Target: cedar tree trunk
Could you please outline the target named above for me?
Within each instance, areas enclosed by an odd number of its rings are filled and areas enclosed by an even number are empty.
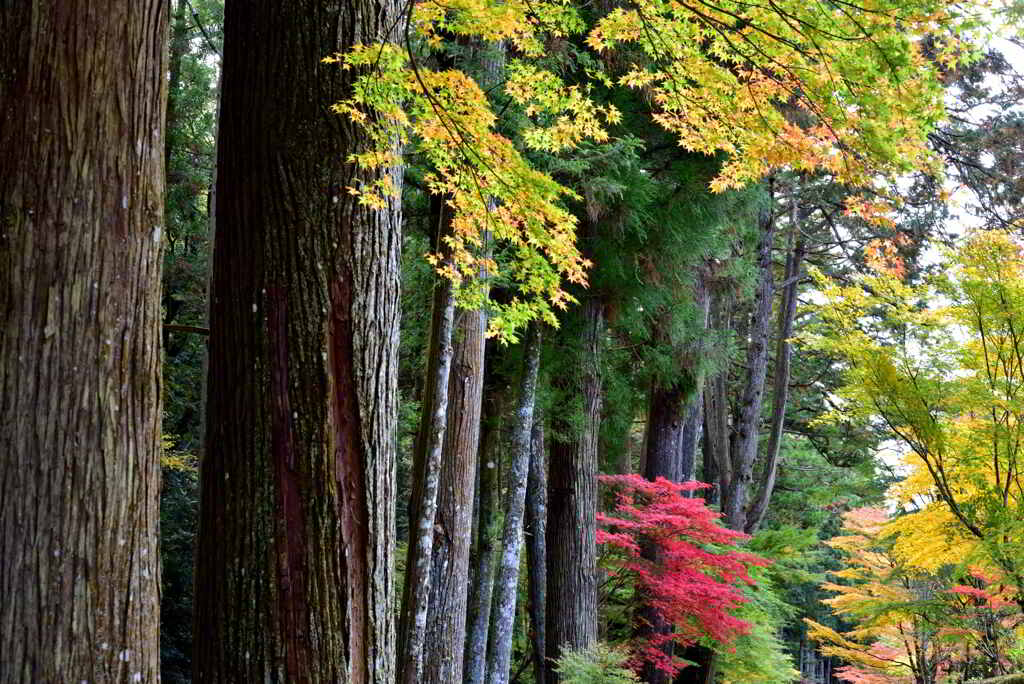
[[[599,353],[604,321],[601,302],[595,296],[586,296],[577,310],[582,326],[575,377],[569,380],[578,388],[583,408],[582,424],[577,439],[552,439],[549,467],[549,492],[547,538],[547,614],[546,645],[549,668],[547,676],[549,682],[557,682],[557,675],[549,667],[565,650],[578,651],[591,647],[597,639],[596,540],[598,445],[600,421],[601,382]]]
[[[479,473],[477,527],[477,540],[473,565],[473,578],[469,588],[469,607],[464,658],[464,683],[469,684],[483,684],[486,675],[487,647],[490,626],[494,576],[494,546],[497,538],[499,518],[496,514],[499,494],[500,480],[498,476],[499,445],[501,432],[500,425],[503,408],[501,404],[501,397],[506,388],[494,382],[484,382],[487,386],[485,390],[482,447],[479,462]],[[487,363],[486,375],[493,378],[494,360],[491,354]]]
[[[797,306],[797,297],[801,266],[804,254],[804,239],[801,234],[788,254],[782,299],[779,312],[773,384],[773,403],[766,467],[757,497],[752,504],[744,531],[749,534],[756,532],[766,514],[776,481],[788,396],[792,350],[790,339],[793,333],[793,327]],[[794,223],[791,231],[798,232],[798,226]]]
[[[435,276],[427,371],[419,432],[415,453],[413,487],[409,508],[410,537],[408,547],[402,609],[399,627],[398,658],[399,681],[408,684],[418,684],[422,681],[428,612],[431,591],[432,565],[439,486],[442,474],[442,456],[448,422],[449,382],[453,356],[452,344],[455,307],[454,289],[451,281],[442,276]],[[434,196],[431,203],[437,227],[436,243],[442,253],[446,253],[446,264],[452,264],[444,241],[450,234],[452,214],[443,197]]]
[[[380,210],[358,204],[346,189],[378,178],[345,162],[349,155],[365,149],[362,133],[329,109],[348,94],[354,73],[321,63],[322,57],[358,44],[386,40],[399,21],[398,1],[255,0],[227,4],[217,182],[217,220],[212,282],[206,447],[203,461],[200,532],[197,556],[195,682],[392,683],[394,679],[393,571],[400,219],[398,201]],[[391,181],[400,189],[400,169],[390,169]]]
[[[486,313],[478,311],[458,311],[454,341],[454,359],[448,387],[449,395],[448,425],[441,467],[441,486],[438,496],[430,586],[431,590],[425,642],[431,646],[424,655],[424,682],[443,684],[463,681],[463,648],[465,643],[469,579],[469,558],[472,535],[472,515],[480,436],[486,321]]]
[[[769,353],[769,337],[774,289],[772,255],[775,222],[771,209],[762,209],[758,250],[758,281],[749,333],[750,342],[747,352],[746,381],[740,403],[739,412],[734,430],[736,434],[728,485],[723,494],[723,512],[727,526],[731,529],[744,531],[747,521],[747,507],[758,448],[761,413]]]
[[[160,286],[164,227],[164,120],[166,97],[167,6],[162,0],[112,0],[102,6],[70,1],[23,0],[3,3],[0,17],[0,287],[0,682],[156,682],[159,678],[159,609],[158,514],[161,406]]]

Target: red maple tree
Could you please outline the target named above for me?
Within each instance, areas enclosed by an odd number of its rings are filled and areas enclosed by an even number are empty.
[[[605,546],[611,574],[632,581],[637,594],[643,596],[648,607],[674,629],[667,633],[655,633],[637,639],[630,645],[633,656],[630,664],[639,670],[647,662],[673,677],[686,663],[664,648],[670,641],[684,648],[708,637],[724,645],[750,630],[750,624],[732,615],[738,605],[746,601],[740,585],[754,585],[747,571],[750,565],[766,566],[770,561],[736,549],[736,545],[748,536],[719,525],[720,514],[707,507],[704,499],[683,495],[710,486],[699,482],[675,483],[660,477],[653,482],[635,475],[601,475],[600,481],[615,488],[615,505],[612,514],[598,513],[597,543]]]

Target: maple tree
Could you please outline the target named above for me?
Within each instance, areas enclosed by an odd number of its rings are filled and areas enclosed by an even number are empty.
[[[844,514],[844,533],[825,543],[843,553],[843,568],[833,573],[838,581],[821,585],[835,596],[825,601],[835,615],[853,624],[853,629],[843,633],[806,618],[810,637],[820,642],[824,654],[840,657],[848,663],[837,671],[839,679],[856,684],[909,682],[927,684],[958,676],[967,677],[1002,675],[1014,671],[1019,658],[1017,630],[1023,621],[1013,597],[1013,589],[977,566],[924,569],[907,557],[904,537],[913,535],[909,530],[893,531],[900,517],[892,518],[881,508],[864,507]]]
[[[654,105],[653,120],[674,134],[685,150],[711,155],[726,152],[725,164],[709,186],[716,191],[741,187],[776,169],[823,170],[845,183],[873,188],[878,174],[888,176],[935,164],[925,139],[944,113],[939,70],[966,62],[973,54],[958,37],[974,26],[974,17],[947,0],[826,5],[799,2],[683,2],[675,0],[624,3],[596,17],[569,0],[512,1],[480,0],[410,2],[404,46],[367,44],[326,60],[364,71],[351,97],[335,109],[363,126],[374,144],[351,159],[370,169],[392,164],[395,141],[414,142],[432,167],[425,180],[431,193],[445,196],[456,212],[453,234],[445,238],[453,258],[429,257],[441,272],[460,286],[460,300],[466,308],[492,307],[491,333],[510,341],[525,322],[537,317],[557,326],[553,310],[572,302],[560,280],[584,283],[587,263],[574,247],[575,219],[561,204],[577,195],[537,169],[495,126],[495,116],[484,93],[470,76],[456,69],[431,69],[416,56],[442,51],[455,40],[508,41],[520,57],[508,62],[503,93],[524,112],[527,123],[518,135],[525,149],[559,154],[588,139],[603,143],[622,116],[613,105],[599,105],[590,94],[592,87],[642,89]],[[579,84],[570,84],[537,62],[552,41],[580,35],[597,57]],[[471,276],[484,264],[493,274],[505,270],[521,296],[496,304]],[[378,207],[393,190],[385,178],[375,185],[348,188],[363,203]],[[500,265],[479,248],[484,235],[509,244],[512,256]],[[888,204],[851,197],[851,210],[878,217]]]
[[[883,267],[845,287],[816,274],[825,301],[817,307],[823,326],[804,341],[845,361],[844,385],[839,394],[843,405],[832,414],[879,420],[906,446],[909,475],[892,493],[912,512],[892,523],[891,531],[903,533],[897,543],[910,562],[927,570],[972,560],[1014,588],[1014,600],[1024,608],[1024,487],[1022,440],[1024,430],[1024,254],[1019,243],[1006,232],[994,231],[973,233],[958,250],[946,252],[948,268],[916,285],[903,282],[894,268]]]
[[[674,631],[654,634],[632,643],[632,664],[638,669],[646,662],[673,676],[685,663],[665,652],[662,647],[669,641],[685,647],[709,639],[725,645],[750,630],[750,625],[733,614],[746,599],[741,587],[753,583],[748,571],[751,566],[765,565],[767,561],[753,554],[737,550],[736,545],[747,536],[722,526],[718,523],[720,514],[707,507],[703,498],[683,496],[707,486],[696,482],[674,483],[661,477],[652,482],[638,475],[602,475],[599,480],[615,487],[616,504],[611,514],[598,513],[597,539],[607,550],[604,560],[612,576],[620,582],[630,582],[663,622],[674,626]],[[644,546],[657,548],[656,554],[643,554]]]
[[[936,577],[912,566],[896,551],[884,532],[887,516],[883,509],[866,507],[853,510],[843,515],[845,535],[835,537],[826,543],[844,554],[844,567],[832,574],[843,583],[825,583],[823,587],[836,595],[825,601],[836,615],[855,622],[855,629],[842,633],[806,618],[810,637],[822,644],[821,653],[840,657],[849,664],[836,671],[842,681],[854,684],[877,684],[904,682],[916,684],[934,684],[940,674],[949,669],[957,648],[940,638],[939,627],[927,616],[924,606],[942,587]]]

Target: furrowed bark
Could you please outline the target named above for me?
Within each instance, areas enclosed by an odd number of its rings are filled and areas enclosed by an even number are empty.
[[[5,3],[0,13],[0,328],[0,682],[154,682],[159,680],[159,523],[161,391],[160,289],[164,227],[164,122],[166,98],[167,6],[160,0],[113,0],[98,8],[86,3],[25,0]]]
[[[540,415],[535,415],[531,438],[531,450],[526,499],[526,526],[529,610],[529,621],[535,682],[543,682],[545,676],[546,584],[546,547],[547,491],[547,464],[543,420]]]
[[[771,210],[765,208],[760,218],[760,238],[758,248],[758,270],[759,276],[749,333],[750,340],[747,356],[747,375],[736,424],[733,429],[736,434],[732,457],[731,477],[723,501],[723,511],[728,528],[744,531],[747,521],[747,502],[753,477],[753,468],[757,456],[759,431],[768,357],[768,342],[774,291],[772,252],[775,222]]]
[[[549,468],[549,492],[547,538],[547,614],[546,643],[548,666],[566,650],[583,650],[593,645],[597,637],[596,536],[598,441],[600,422],[601,383],[599,350],[604,327],[604,319],[601,302],[591,295],[585,298],[577,310],[582,322],[581,346],[578,351],[576,375],[569,381],[577,384],[583,403],[583,422],[578,438],[571,441],[552,440]],[[557,675],[548,667],[547,678],[549,682],[557,682]]]
[[[435,285],[425,400],[422,411],[420,434],[415,456],[413,493],[410,502],[411,536],[408,549],[402,613],[399,634],[398,661],[399,681],[409,684],[419,684],[423,676],[424,647],[431,590],[432,560],[442,459],[448,420],[449,380],[453,355],[452,340],[455,306],[453,286],[449,279],[439,276]],[[451,229],[451,212],[441,197],[435,197],[432,202],[438,222],[438,246],[444,251],[444,239]]]
[[[540,359],[541,333],[539,324],[532,323],[526,337],[518,396],[510,438],[509,477],[507,487],[501,551],[495,588],[496,594],[494,627],[489,639],[488,670],[487,684],[507,684],[509,676],[523,531],[523,522],[531,449],[531,442],[538,371]]]
[[[320,63],[325,55],[389,38],[400,17],[399,2],[356,0],[342,5],[321,0],[280,3],[264,0],[226,6],[221,119],[218,146],[216,237],[212,277],[206,446],[202,468],[200,534],[197,556],[195,682],[390,683],[394,682],[393,563],[400,207],[396,198],[381,210],[362,205],[344,189],[375,181],[385,173],[400,191],[401,170],[362,171],[344,161],[366,147],[363,132],[329,108],[349,94],[355,73]]]

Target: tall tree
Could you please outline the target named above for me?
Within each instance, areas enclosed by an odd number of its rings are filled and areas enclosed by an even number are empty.
[[[598,458],[597,448],[600,423],[601,373],[599,352],[605,325],[602,302],[590,294],[571,315],[577,322],[571,327],[579,336],[578,347],[572,351],[573,372],[567,381],[571,392],[581,398],[582,422],[577,431],[565,424],[558,426],[557,436],[552,435],[549,470],[547,541],[546,650],[551,663],[565,651],[581,651],[592,647],[597,637],[596,530]],[[556,672],[548,670],[548,682],[557,682]]]
[[[532,445],[532,433],[538,371],[540,363],[541,331],[538,324],[533,323],[528,331],[523,350],[523,362],[518,385],[518,395],[511,427],[510,444],[509,471],[506,489],[500,559],[498,565],[494,601],[494,624],[489,637],[487,681],[492,684],[506,684],[509,679],[514,626],[518,591],[526,496]]]
[[[160,291],[163,218],[167,7],[161,0],[116,0],[98,11],[87,3],[33,1],[5,3],[0,11],[0,103],[0,433],[0,653],[0,682],[158,681],[158,512],[161,394]]]
[[[195,681],[390,682],[394,679],[393,574],[397,339],[400,211],[393,197],[371,206],[345,190],[385,180],[397,189],[402,181],[398,167],[365,170],[345,160],[366,149],[365,132],[330,108],[351,93],[353,81],[371,67],[341,70],[320,60],[354,45],[389,41],[400,20],[399,2],[372,0],[337,3],[313,0],[284,4],[268,1],[230,4],[226,7],[220,137],[218,143],[216,238],[213,267],[206,446],[202,468],[201,523],[197,568]]]

